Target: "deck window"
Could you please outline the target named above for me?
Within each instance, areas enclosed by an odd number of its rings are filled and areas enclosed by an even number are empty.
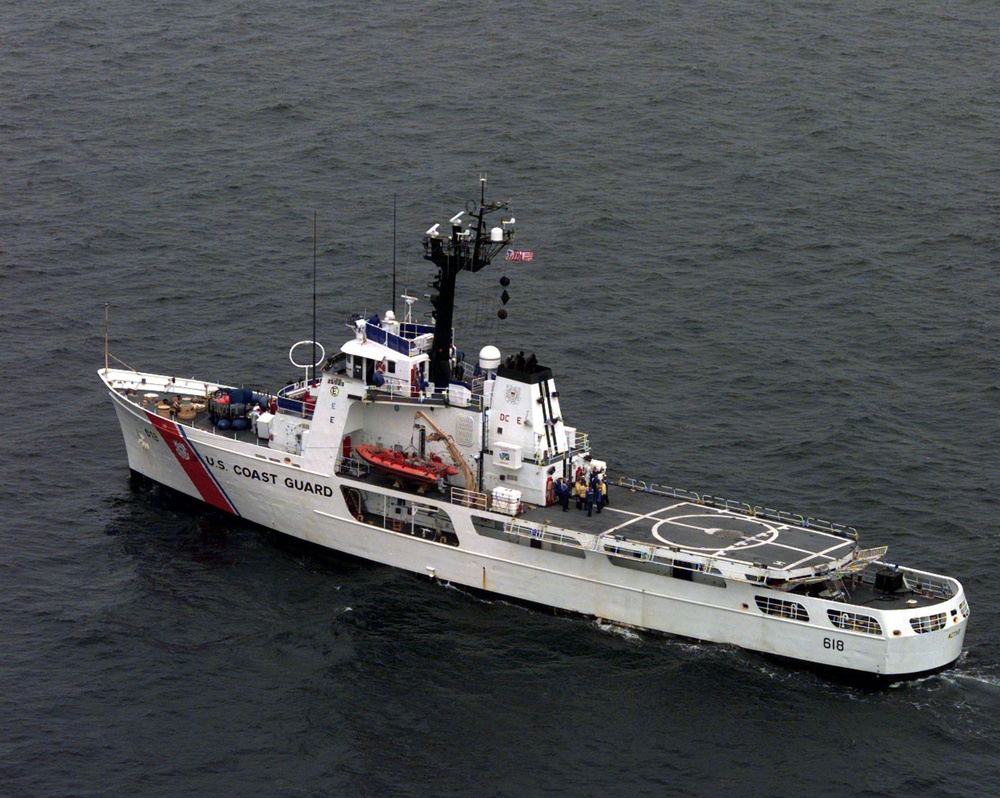
[[[946,613],[940,613],[928,616],[923,616],[910,619],[910,623],[915,632],[920,634],[932,632],[939,630],[945,627],[947,622],[947,617]]]
[[[763,596],[755,596],[755,601],[760,611],[767,615],[801,621],[808,622],[810,619],[805,607],[799,603]]]
[[[879,636],[883,634],[880,624],[875,618],[867,615],[831,609],[826,611],[832,624],[838,628],[850,631],[860,632]]]

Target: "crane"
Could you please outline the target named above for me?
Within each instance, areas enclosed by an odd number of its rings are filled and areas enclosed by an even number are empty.
[[[454,441],[453,437],[444,432],[438,424],[427,414],[423,410],[418,410],[415,415],[415,422],[421,420],[427,423],[434,431],[433,435],[428,436],[428,440],[444,442],[451,456],[465,479],[465,489],[478,492],[479,488],[474,473],[465,460]]]

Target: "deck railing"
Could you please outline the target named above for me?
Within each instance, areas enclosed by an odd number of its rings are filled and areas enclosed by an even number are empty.
[[[583,548],[579,540],[574,537],[557,532],[550,529],[520,522],[515,519],[504,523],[504,530],[506,534],[532,540],[542,541],[575,548]]]
[[[903,572],[905,585],[927,598],[946,600],[954,597],[954,589],[951,583],[943,580],[917,574],[904,568]]]
[[[364,335],[369,340],[385,346],[390,349],[406,356],[413,356],[430,349],[433,339],[433,326],[405,323],[400,324],[400,334],[393,333],[368,320],[365,325]]]
[[[336,462],[336,469],[339,473],[346,474],[360,478],[368,475],[371,471],[370,465],[358,458],[339,456]]]
[[[794,513],[788,512],[719,497],[647,482],[630,478],[619,478],[617,484],[630,489],[675,498],[726,511],[791,525],[828,532],[855,541],[859,540],[856,528]]]
[[[590,450],[589,438],[588,434],[577,431],[574,445],[564,452],[552,452],[546,451],[536,452],[536,458],[525,458],[525,461],[543,467],[551,465],[577,456],[589,454]]]
[[[490,498],[489,494],[478,491],[461,488],[452,487],[450,493],[450,499],[451,503],[466,507],[482,510],[488,510],[490,506]]]
[[[447,389],[413,392],[406,382],[401,381],[397,384],[392,384],[389,379],[382,387],[367,386],[365,398],[373,402],[388,402],[401,404],[467,407],[471,410],[481,412],[484,406],[482,394],[470,393],[460,397]]]

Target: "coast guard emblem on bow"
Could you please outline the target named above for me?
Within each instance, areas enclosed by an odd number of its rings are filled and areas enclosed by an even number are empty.
[[[191,458],[190,452],[183,442],[179,441],[174,441],[174,447],[176,452],[178,456],[185,460],[190,460]]]

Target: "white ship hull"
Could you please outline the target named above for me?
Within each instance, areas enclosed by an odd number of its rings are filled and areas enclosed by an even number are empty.
[[[133,471],[174,490],[271,529],[334,550],[455,584],[628,626],[734,646],[807,663],[890,679],[915,676],[944,669],[960,657],[969,614],[961,584],[947,577],[910,570],[904,572],[915,581],[944,586],[946,598],[928,609],[866,607],[864,617],[874,619],[882,631],[878,635],[835,626],[828,611],[854,610],[840,602],[811,595],[796,595],[793,602],[806,610],[809,621],[761,611],[762,600],[787,601],[789,593],[747,580],[715,578],[708,584],[663,575],[663,569],[643,570],[601,549],[604,538],[564,529],[559,506],[546,508],[551,522],[531,527],[538,543],[517,534],[483,534],[473,520],[511,529],[511,515],[463,506],[442,495],[420,495],[390,486],[364,485],[337,470],[337,453],[328,455],[326,467],[311,459],[162,417],[140,400],[144,392],[206,395],[219,386],[134,372],[102,370],[114,404]],[[422,520],[447,518],[448,542],[433,528],[383,514],[383,524],[360,519],[345,497],[359,489],[383,503],[433,509]],[[910,620],[930,615],[945,617],[939,629],[917,631]],[[569,546],[553,545],[565,533]]]
[[[862,549],[853,528],[708,496],[622,479],[609,484],[605,464],[591,455],[589,437],[566,424],[552,370],[522,352],[506,356],[488,344],[472,362],[457,348],[453,323],[458,275],[483,271],[515,238],[508,202],[487,201],[482,177],[480,199],[423,235],[424,257],[436,266],[429,325],[413,321],[415,297],[405,296],[407,316],[351,317],[352,337],[329,359],[313,341],[297,343],[288,356],[304,372],[302,381],[272,394],[106,367],[101,373],[116,409],[133,471],[186,495],[274,530],[335,550],[466,587],[633,627],[723,644],[883,679],[910,677],[943,669],[960,657],[970,611],[958,580],[884,563],[885,548]],[[308,367],[294,356],[302,344],[313,349]],[[529,261],[532,252],[507,250],[508,260]]]

